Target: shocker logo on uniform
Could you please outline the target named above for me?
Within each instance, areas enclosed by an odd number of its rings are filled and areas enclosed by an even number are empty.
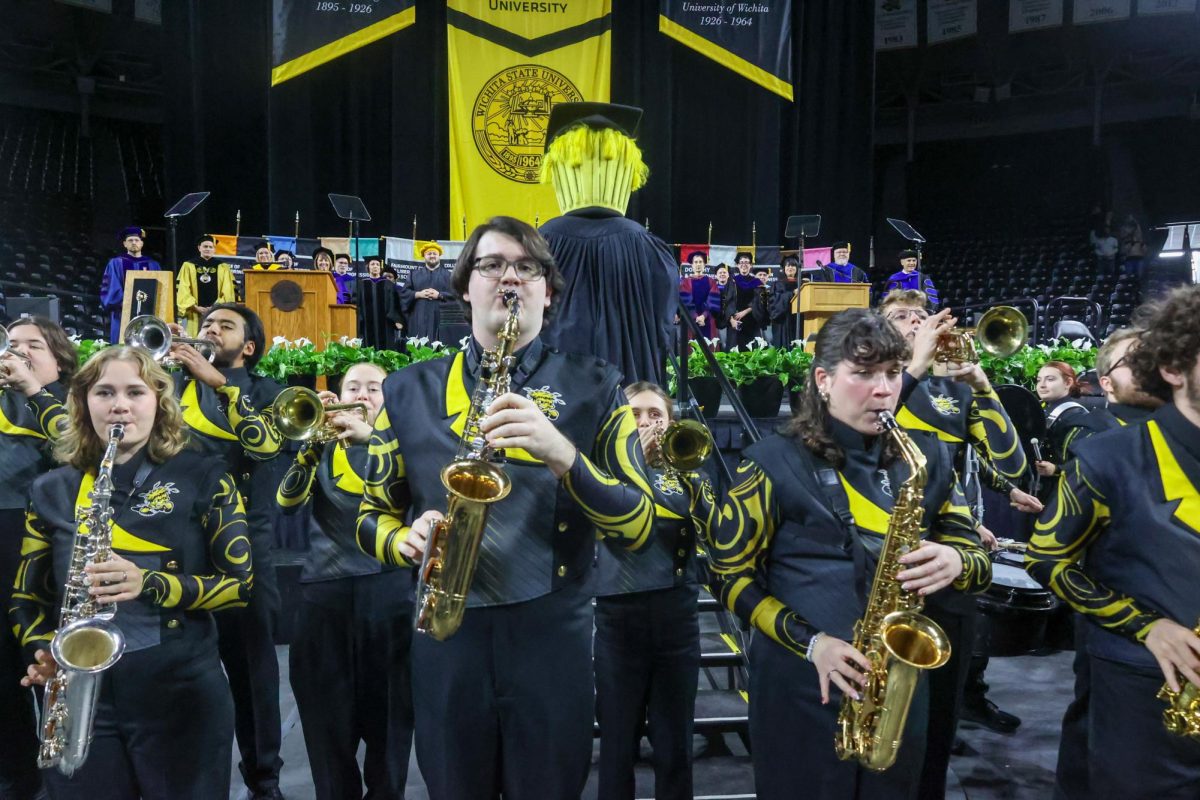
[[[683,489],[678,479],[675,475],[664,472],[660,472],[655,479],[655,486],[662,495],[667,496],[683,494]]]
[[[955,398],[942,394],[938,394],[931,397],[932,404],[935,410],[941,414],[947,416],[953,416],[958,414],[960,409],[958,402]]]
[[[889,497],[893,497],[893,493],[888,472],[884,470],[877,470],[880,477],[880,490]]]
[[[545,415],[549,420],[554,421],[560,416],[556,406],[565,406],[566,404],[560,392],[552,391],[547,384],[539,389],[523,388],[523,392]]]
[[[156,481],[155,486],[139,495],[140,501],[137,505],[132,506],[132,510],[141,515],[147,517],[170,513],[174,510],[174,505],[170,495],[178,494],[180,490],[175,487],[173,481],[165,484]]]

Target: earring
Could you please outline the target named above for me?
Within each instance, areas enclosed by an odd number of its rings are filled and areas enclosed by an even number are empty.
[[[822,389],[818,393],[820,398],[822,402],[828,404],[829,400],[829,394],[826,390]]]

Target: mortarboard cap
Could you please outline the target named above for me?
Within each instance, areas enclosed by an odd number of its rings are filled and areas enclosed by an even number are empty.
[[[698,256],[702,257],[707,263],[707,255],[703,251],[697,250],[690,253],[687,257],[686,261],[689,263],[695,259]]]
[[[331,263],[334,259],[334,252],[328,248],[319,246],[312,251],[311,257],[314,262],[319,254],[325,254],[329,256]]]
[[[851,243],[847,240],[839,240],[834,242],[831,246],[831,251],[835,251],[840,249],[844,249],[851,250]]]
[[[269,251],[273,253],[273,249],[270,241],[266,240],[262,240],[257,242],[254,249],[256,254],[263,249],[267,249]]]
[[[552,107],[547,130],[546,143],[547,148],[555,138],[576,125],[581,124],[594,130],[613,129],[632,138],[636,137],[643,111],[637,107],[617,104],[594,102],[558,103]]]
[[[119,238],[122,242],[127,238],[131,236],[136,236],[145,240],[145,232],[142,228],[135,226],[130,226],[123,229],[120,234]]]
[[[912,258],[917,258],[917,251],[910,249],[906,249],[899,252],[898,258],[901,260]]]
[[[204,234],[197,238],[194,245],[199,246],[205,242],[209,242],[215,244],[215,239],[212,235],[208,234]]]

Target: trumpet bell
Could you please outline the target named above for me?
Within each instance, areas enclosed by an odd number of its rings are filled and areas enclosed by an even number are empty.
[[[996,358],[1004,358],[1014,354],[1024,345],[1028,337],[1029,323],[1022,312],[1011,306],[995,306],[987,311],[980,319],[976,327],[945,332],[939,337],[935,360],[941,363],[951,362],[974,363],[980,360],[980,351]]]
[[[155,361],[162,361],[169,352],[172,341],[172,334],[167,324],[160,319],[150,315],[143,315],[134,318],[126,325],[123,341],[126,345],[146,350]]]
[[[314,443],[323,443],[337,438],[339,431],[329,423],[329,413],[339,411],[356,411],[365,422],[368,418],[367,407],[361,403],[323,405],[317,393],[305,387],[294,386],[282,390],[271,405],[275,428],[285,438],[295,441],[310,441]]]
[[[706,461],[713,449],[713,441],[710,431],[701,423],[690,418],[671,422],[661,435],[659,444],[662,458],[666,465],[675,470],[685,472],[696,470]]]

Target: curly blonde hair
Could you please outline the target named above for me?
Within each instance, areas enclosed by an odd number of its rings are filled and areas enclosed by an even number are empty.
[[[68,425],[54,445],[54,454],[57,460],[85,472],[96,469],[106,444],[94,428],[88,406],[88,394],[92,386],[100,379],[106,366],[115,360],[134,363],[141,378],[157,397],[157,409],[154,423],[146,449],[148,457],[156,463],[161,463],[181,452],[187,443],[180,405],[174,395],[174,383],[168,374],[144,350],[121,345],[105,348],[88,360],[73,376],[68,390],[67,403]]]

